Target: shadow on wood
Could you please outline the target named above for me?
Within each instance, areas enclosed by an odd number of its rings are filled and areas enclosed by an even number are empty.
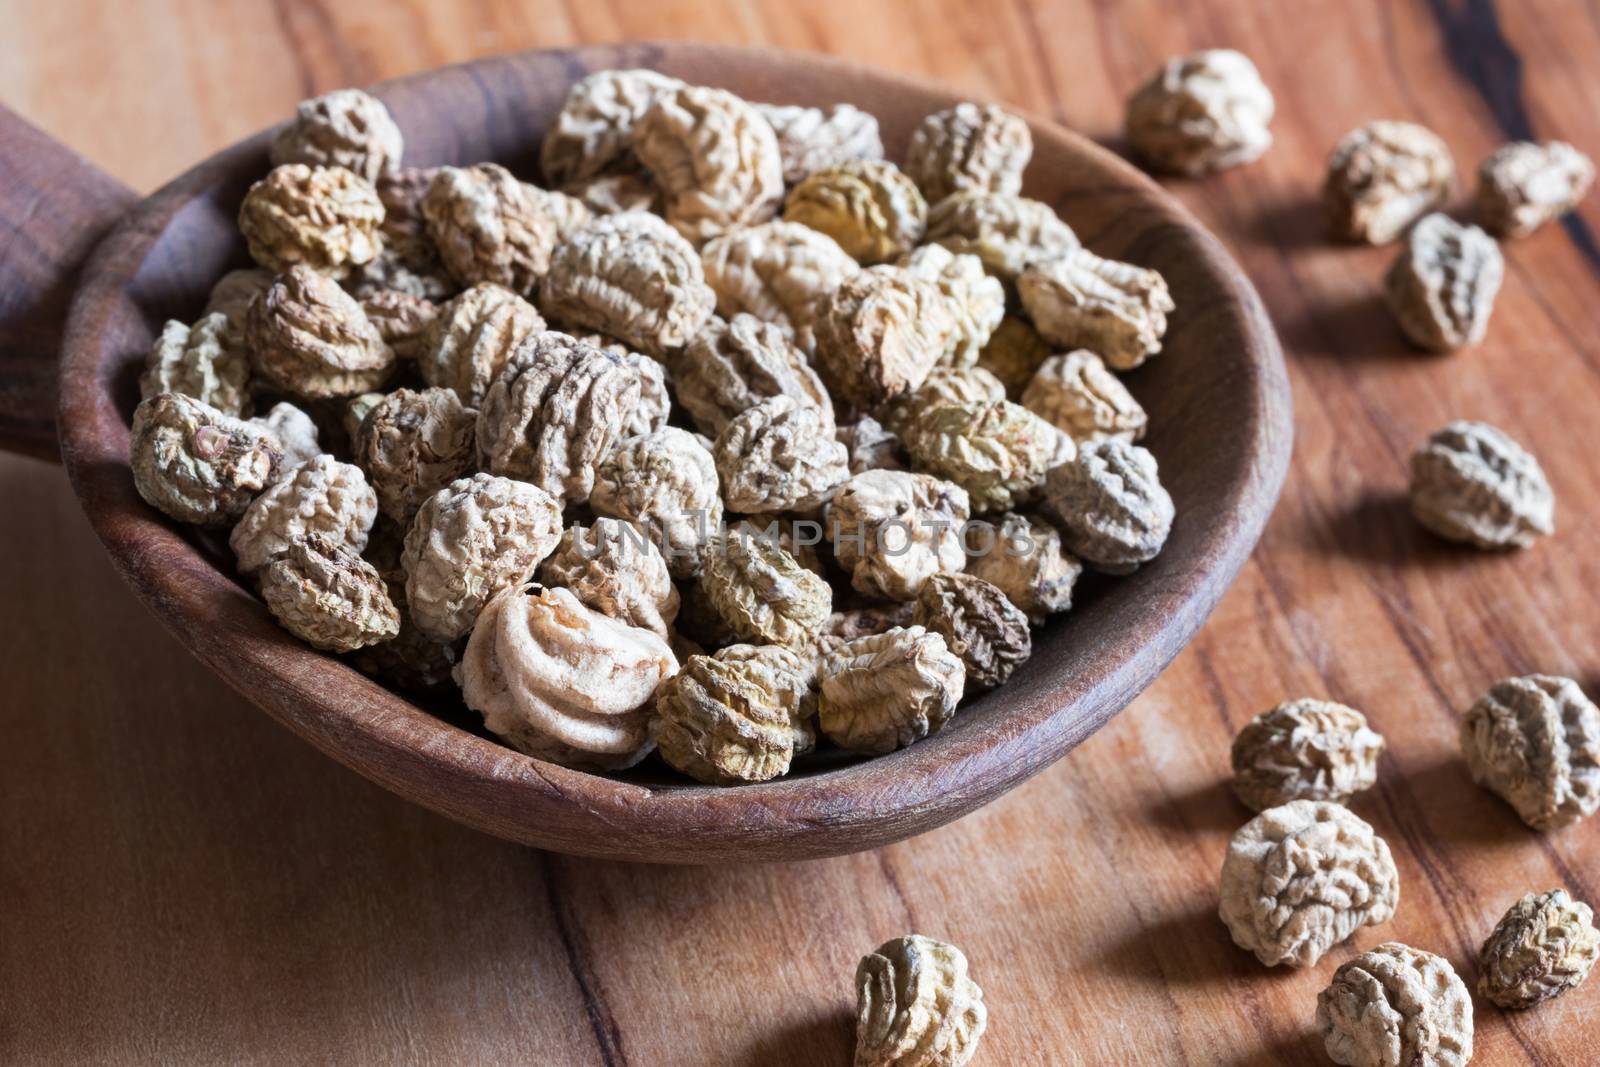
[[[835,1013],[780,1026],[752,1042],[748,1051],[735,1061],[741,1067],[780,1067],[791,1064],[807,1067],[849,1067],[853,1058],[856,1020],[849,1011],[841,1010]]]

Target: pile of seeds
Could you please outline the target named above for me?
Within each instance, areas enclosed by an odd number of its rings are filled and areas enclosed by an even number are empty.
[[[1033,629],[1066,609],[1084,567],[1125,575],[1159,553],[1175,516],[1152,455],[1136,444],[1149,420],[1119,375],[1159,353],[1173,301],[1159,273],[1091,253],[1049,206],[1020,195],[1033,144],[1027,123],[999,108],[964,104],[925,118],[901,167],[884,159],[874,117],[844,104],[828,110],[768,106],[643,70],[609,70],[579,80],[544,139],[540,185],[493,163],[425,169],[405,166],[403,135],[380,100],[351,89],[305,102],[272,142],[273,169],[247,192],[237,217],[256,268],[224,276],[195,324],[168,323],[151,352],[133,425],[132,472],[143,498],[177,520],[228,530],[238,569],[288,631],[401,689],[455,688],[493,734],[524,753],[579,769],[620,771],[652,755],[699,782],[728,786],[777,778],[821,744],[870,757],[935,734],[977,693],[1003,684],[1031,654]]]

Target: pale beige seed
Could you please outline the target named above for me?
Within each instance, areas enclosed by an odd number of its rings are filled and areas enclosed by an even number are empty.
[[[1078,442],[1114,437],[1133,443],[1143,437],[1148,423],[1146,412],[1119,378],[1108,369],[1099,357],[1085,348],[1047,357],[1026,385],[1021,397],[1023,406],[1046,420]]]
[[[460,284],[494,283],[520,294],[530,293],[546,273],[557,236],[556,222],[546,210],[545,201],[498,164],[485,163],[463,168],[442,167],[433,178],[419,208],[444,264]]]
[[[1347,940],[1363,926],[1385,923],[1393,916],[1399,897],[1398,875],[1389,848],[1372,827],[1338,803],[1298,800],[1262,812],[1233,835],[1222,870],[1219,913],[1237,946],[1253,952],[1264,965],[1314,966],[1330,948]]]
[[[623,440],[597,467],[590,504],[596,513],[631,522],[644,530],[666,559],[674,578],[688,578],[699,574],[711,542],[721,524],[723,512],[715,463],[707,447],[685,430],[668,426],[652,433]]]
[[[957,191],[976,190],[1014,195],[1020,192],[1023,173],[1032,155],[1032,133],[1024,120],[997,106],[963,103],[927,116],[913,132],[907,151],[905,169],[929,203],[935,203]]]
[[[689,342],[711,318],[716,296],[706,283],[699,255],[679,233],[657,216],[633,212],[600,217],[568,238],[557,249],[541,295],[541,306],[551,317],[615,337],[639,351],[660,358]]]
[[[883,755],[940,731],[954,715],[965,689],[965,671],[961,659],[950,651],[943,638],[916,625],[844,642],[824,655],[818,717],[819,728],[836,745],[862,755]]]
[[[439,490],[472,472],[475,460],[475,429],[478,412],[463,405],[453,389],[432,388],[418,391],[400,389],[383,397],[368,411],[354,435],[352,449],[355,461],[367,472],[382,512],[398,523],[409,524],[422,504]]]
[[[536,575],[540,583],[571,590],[585,606],[628,624],[648,629],[666,638],[679,610],[680,598],[662,554],[641,529],[616,519],[601,516],[589,525],[574,524],[566,529],[554,550],[540,565]]]
[[[183,393],[233,417],[241,415],[248,401],[246,390],[249,377],[249,364],[241,335],[235,335],[226,313],[210,311],[191,327],[176,321],[167,321],[147,357],[145,370],[140,379],[141,398],[146,399],[163,392]]]
[[[1457,420],[1438,431],[1410,459],[1410,501],[1412,513],[1423,526],[1442,537],[1488,550],[1527,546],[1554,529],[1554,495],[1537,460],[1501,430],[1484,423]]]
[[[445,305],[419,340],[418,368],[424,380],[430,386],[453,389],[463,404],[473,408],[482,403],[492,381],[516,349],[526,340],[545,329],[545,321],[533,305],[502,286],[482,282],[467,289]]]
[[[276,276],[275,272],[259,268],[234,269],[223,275],[211,289],[202,317],[221,312],[227,319],[227,341],[229,345],[242,345],[245,319],[249,307],[256,297],[270,285]]]
[[[948,366],[938,366],[931,371],[916,390],[885,405],[880,413],[884,426],[896,434],[903,435],[917,424],[932,409],[948,404],[997,402],[1005,399],[1004,387],[996,376],[981,367],[956,368]]]
[[[1258,812],[1294,800],[1315,800],[1342,803],[1376,783],[1377,761],[1385,748],[1384,738],[1368,727],[1366,718],[1353,708],[1327,701],[1304,699],[1285,702],[1252,718],[1234,739],[1231,752],[1234,792],[1245,805]]]
[[[1176,308],[1163,277],[1153,270],[1102,258],[1081,248],[1051,259],[1033,262],[1018,278],[1018,288],[1025,310],[1043,338],[1066,348],[1087,348],[1099,354],[1111,368],[1122,371],[1134,369],[1161,350],[1161,340],[1167,329],[1167,315]]]
[[[1010,286],[1031,263],[1056,257],[1081,247],[1075,232],[1045,203],[1011,194],[970,189],[947,197],[933,204],[928,217],[927,242],[943,246],[953,253],[977,255],[989,272]]]
[[[692,655],[679,673],[666,681],[657,692],[650,733],[667,763],[698,781],[720,785],[767,781],[787,773],[794,756],[814,746],[814,736],[800,697],[809,692],[804,661],[789,650],[773,646],[734,645],[712,656]]]
[[[826,296],[861,267],[831,237],[800,223],[778,220],[761,225],[739,229],[708,241],[701,250],[706,282],[715,291],[717,312],[731,322],[744,312],[779,328],[806,354],[815,350],[814,321]]]
[[[913,276],[934,283],[944,295],[955,318],[955,328],[941,360],[942,364],[960,368],[973,366],[1004,316],[1006,300],[1003,284],[987,273],[981,261],[976,256],[952,253],[940,245],[924,245],[902,259],[901,263]]]
[[[705,592],[734,634],[749,641],[793,647],[805,646],[815,635],[832,612],[832,591],[825,580],[800,565],[789,553],[765,537],[732,533],[706,553],[702,583]]]
[[[1495,241],[1475,226],[1461,226],[1442,213],[1434,213],[1417,222],[1384,279],[1386,301],[1405,334],[1415,345],[1431,351],[1449,351],[1479,343],[1484,337],[1504,273],[1504,259]]]
[[[854,1067],[963,1067],[972,1061],[987,1024],[987,1012],[980,987],[968,975],[968,963],[962,951],[952,945],[914,934],[889,941],[861,960],[856,973],[858,1023]]]
[[[756,108],[728,91],[700,86],[682,86],[659,93],[632,128],[634,154],[650,173],[665,199],[665,218],[696,246],[737,227],[756,225],[774,217],[784,194],[783,169],[776,134]]]
[[[852,587],[863,594],[892,600],[913,601],[926,580],[934,574],[960,572],[966,564],[960,529],[972,514],[968,494],[958,486],[928,475],[888,470],[869,470],[846,481],[836,492],[826,511],[827,542],[833,546],[838,564],[851,575]]]
[[[712,450],[726,507],[733,511],[747,514],[768,511],[812,511],[826,502],[835,488],[849,477],[848,452],[834,437],[832,413],[817,405],[798,402],[790,396],[777,396],[766,399],[730,420],[719,433]]]
[[[624,430],[640,400],[640,379],[634,367],[622,358],[553,330],[531,336],[508,360],[484,396],[476,426],[479,466],[491,473],[515,478],[539,487],[563,505],[585,501],[593,488],[596,467],[624,437]]]
[[[274,481],[283,458],[283,443],[268,429],[230,416],[198,400],[176,393],[160,393],[141,402],[135,409],[130,434],[130,464],[135,487],[146,502],[176,520],[211,527],[228,527],[242,515],[253,498]]]
[[[992,537],[985,537],[980,528],[969,530],[965,541],[970,554],[966,571],[995,585],[1027,616],[1033,625],[1042,625],[1049,615],[1067,611],[1071,606],[1074,587],[1083,570],[1083,564],[1063,549],[1060,532],[1046,522],[1025,514],[1009,513],[992,520]]]
[[[1192,176],[1246,164],[1261,156],[1273,143],[1269,127],[1276,103],[1250,58],[1232,49],[1211,49],[1169,59],[1129,98],[1124,128],[1138,155],[1159,169]]]
[[[561,109],[547,131],[541,147],[541,160],[544,177],[554,187],[638,170],[639,164],[632,151],[633,128],[659,97],[684,85],[680,80],[648,70],[603,70],[588,75],[573,84]]]
[[[1516,142],[1501,147],[1480,165],[1476,208],[1485,228],[1500,237],[1521,238],[1574,209],[1588,193],[1596,175],[1593,160],[1565,142],[1550,141],[1542,143]]]
[[[291,163],[344,167],[370,182],[397,170],[403,153],[403,135],[382,101],[358,89],[341,89],[298,103],[295,116],[274,136],[269,153],[274,166]]]
[[[352,396],[379,388],[393,372],[396,356],[360,305],[330,278],[304,265],[295,265],[279,276],[252,303],[246,317],[245,336],[252,372],[265,383],[295,397],[313,400]]]
[[[1572,825],[1600,810],[1600,710],[1571,679],[1548,675],[1530,675],[1500,681],[1471,707],[1461,722],[1460,743],[1472,780],[1503,798],[1532,829],[1548,832]]]
[[[342,166],[314,167],[296,163],[275,167],[267,176],[250,187],[241,206],[238,223],[253,259],[262,266],[280,273],[299,263],[337,279],[374,258],[383,245],[379,228],[386,212],[372,184]]]
[[[314,420],[304,410],[287,401],[281,401],[273,406],[266,414],[248,419],[249,424],[272,435],[279,443],[281,455],[273,480],[286,476],[301,465],[314,459],[324,452],[319,442],[319,430]]]
[[[649,630],[631,626],[584,606],[573,593],[565,589],[513,585],[487,603],[469,641],[458,674],[465,703],[483,716],[485,727],[515,749],[540,759],[583,769],[616,770],[636,764],[652,750],[649,726],[653,694],[661,683],[678,672],[679,663],[665,640]]]
[[[1427,128],[1409,122],[1377,121],[1355,129],[1338,144],[1329,159],[1323,193],[1324,206],[1333,234],[1341,239],[1379,245],[1394,241],[1415,221],[1441,205],[1450,194],[1455,181],[1455,167],[1446,144]]]
[[[523,482],[480,473],[452,482],[424,502],[406,535],[402,563],[406,576],[406,598],[413,618],[421,632],[438,641],[451,642],[471,630],[485,604],[498,594],[522,584],[557,544],[562,533],[560,507],[546,492]]]
[[[827,109],[809,107],[756,104],[757,109],[772,127],[777,137],[785,182],[796,184],[812,173],[850,159],[883,159],[883,149],[876,117],[849,104],[839,103]]]
[[[1154,558],[1164,545],[1176,515],[1172,499],[1160,482],[1156,460],[1149,451],[1116,438],[1084,442],[1075,459],[1051,468],[1044,485],[1049,514],[1060,528],[1067,548],[1094,568],[1111,574],[1127,574]]]
[[[1469,992],[1446,959],[1396,942],[1382,944],[1341,965],[1317,1001],[1316,1021],[1330,1059],[1350,1067],[1465,1067],[1473,1055],[1473,1011]]]
[[[228,541],[241,574],[255,574],[286,553],[292,544],[318,535],[359,555],[367,545],[368,535],[377,514],[377,497],[359,468],[323,454],[295,469],[256,497],[233,528]]]
[[[1047,471],[1056,463],[1073,458],[1069,441],[1063,458],[1061,434],[1054,427],[1023,407],[1002,399],[970,403],[946,403],[922,409],[902,437],[914,468],[956,484],[967,492],[974,514],[1001,512],[1033,501],[1043,487]]]
[[[295,541],[259,574],[263,600],[282,626],[315,648],[335,652],[347,652],[392,639],[399,633],[399,615],[378,572],[348,545],[333,539],[315,535]]]
[[[687,347],[670,359],[678,402],[689,415],[699,431],[714,438],[735,417],[767,399],[782,396],[826,411],[831,419],[832,401],[822,381],[782,327],[741,312],[728,321],[713,317]]]
[[[554,226],[556,243],[563,241],[592,220],[595,214],[582,199],[560,191],[542,189],[524,182],[524,192],[537,201]]]
[[[937,287],[895,266],[876,266],[847,278],[824,301],[817,319],[816,367],[837,406],[848,411],[874,413],[888,402],[919,387],[948,349],[957,324],[948,301]]]

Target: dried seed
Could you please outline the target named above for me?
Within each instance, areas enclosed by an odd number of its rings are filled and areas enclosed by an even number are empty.
[[[1385,923],[1393,916],[1399,894],[1398,875],[1388,846],[1367,823],[1339,804],[1299,799],[1260,813],[1233,836],[1222,871],[1220,915],[1237,945],[1254,953],[1264,965],[1313,966],[1332,947],[1349,939],[1360,927]]]
[[[1025,310],[1043,338],[1068,348],[1087,348],[1099,354],[1111,368],[1122,371],[1134,369],[1161,350],[1161,340],[1167,328],[1167,315],[1176,308],[1163,277],[1156,271],[1101,258],[1081,248],[1052,259],[1033,262],[1018,278],[1018,287]]]
[[[1455,168],[1447,147],[1441,139],[1423,126],[1405,122],[1379,121],[1357,128],[1344,138],[1330,156],[1323,194],[1324,205],[1335,237],[1377,245],[1394,241],[1417,219],[1440,206],[1449,195],[1454,184]]]
[[[1251,60],[1237,50],[1212,49],[1170,59],[1135,92],[1128,102],[1125,126],[1130,141],[1141,156],[1159,169],[1192,176],[1249,163],[1263,154],[1273,142],[1268,126],[1274,114],[1275,100]]]
[[[1482,947],[1478,994],[1501,1008],[1519,1011],[1560,996],[1585,981],[1600,954],[1600,931],[1593,925],[1593,913],[1588,905],[1573,900],[1565,890],[1557,889],[1541,894],[1529,893],[1509,909]]]
[[[913,133],[907,150],[905,170],[931,204],[959,191],[976,190],[1012,195],[1020,193],[1023,172],[1032,155],[1032,137],[1027,122],[997,106],[964,103],[927,116]]]
[[[927,220],[927,203],[911,179],[889,162],[867,159],[852,159],[812,173],[790,191],[783,210],[783,220],[808,226],[832,238],[844,251],[865,266],[894,261],[922,242]]]
[[[488,603],[469,641],[458,674],[466,704],[483,716],[485,727],[518,750],[543,760],[586,769],[615,770],[634,765],[650,752],[649,721],[653,694],[660,683],[677,673],[679,665],[666,640],[649,630],[628,625],[584,606],[571,591],[523,585],[507,589]]]
[[[1327,701],[1305,699],[1286,702],[1254,717],[1237,735],[1232,746],[1233,790],[1245,805],[1258,812],[1295,800],[1312,800],[1346,803],[1354,794],[1371,787],[1376,781],[1377,761],[1386,746],[1383,737],[1368,727],[1366,718],[1353,708]]]
[[[129,459],[136,488],[145,501],[176,520],[212,527],[228,527],[242,515],[254,497],[274,481],[283,457],[281,441],[267,429],[234,418],[198,400],[176,393],[161,393],[141,402],[133,413]]]
[[[1503,798],[1532,829],[1550,832],[1576,823],[1600,810],[1600,711],[1571,679],[1548,675],[1531,675],[1500,681],[1471,707],[1461,723],[1460,742],[1473,780]]]
[[[1525,547],[1554,530],[1554,496],[1537,460],[1503,432],[1482,422],[1456,421],[1437,432],[1411,458],[1410,506],[1421,525],[1442,537],[1488,549]]]
[[[1445,958],[1389,941],[1343,964],[1318,999],[1316,1018],[1331,1060],[1352,1067],[1386,1067],[1403,1064],[1412,1067],[1465,1067],[1473,1052],[1473,1015],[1469,992]]]
[[[1516,142],[1503,146],[1480,165],[1477,198],[1478,213],[1485,227],[1496,235],[1512,238],[1524,237],[1570,211],[1586,196],[1595,178],[1595,166],[1589,158],[1565,142],[1551,141],[1542,143]]]
[[[372,184],[343,167],[313,167],[302,164],[289,164],[277,167],[249,189],[240,208],[239,225],[252,257],[262,266],[280,273],[299,263],[337,279],[374,258],[383,244],[379,229],[386,212]]]

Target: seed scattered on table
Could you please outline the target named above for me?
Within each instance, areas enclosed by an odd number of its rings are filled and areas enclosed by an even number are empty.
[[[1477,198],[1478,214],[1485,228],[1500,237],[1520,239],[1571,211],[1587,194],[1596,176],[1592,159],[1565,142],[1550,141],[1542,143],[1514,142],[1499,149],[1480,165]]]
[[[1379,121],[1355,129],[1339,142],[1329,158],[1322,201],[1335,238],[1377,245],[1393,242],[1416,220],[1439,207],[1449,195],[1455,182],[1455,165],[1446,144],[1427,128],[1409,122]]]
[[[861,960],[856,972],[858,1018],[854,1067],[963,1067],[972,1061],[988,1020],[981,988],[969,977],[967,958],[956,946],[916,934],[889,940]]]
[[[1342,965],[1317,1000],[1316,1021],[1332,1061],[1350,1067],[1465,1067],[1473,1054],[1473,1009],[1467,988],[1446,959],[1396,942],[1384,943]]]
[[[1457,420],[1438,431],[1411,457],[1410,503],[1413,514],[1424,527],[1441,537],[1490,550],[1527,546],[1554,530],[1554,495],[1537,460],[1503,432],[1485,423]]]
[[[1388,846],[1366,822],[1339,804],[1323,801],[1297,800],[1263,811],[1233,835],[1222,870],[1219,913],[1237,946],[1253,952],[1264,965],[1314,966],[1330,948],[1346,941],[1363,926],[1383,924],[1393,917],[1399,898],[1398,874]]]
[[[1254,717],[1235,737],[1231,754],[1234,792],[1245,805],[1258,812],[1298,799],[1345,803],[1357,793],[1371,787],[1376,782],[1377,760],[1387,746],[1383,737],[1368,727],[1366,718],[1359,711],[1334,702],[1311,699],[1288,701]]]
[[[1593,912],[1587,904],[1573,900],[1565,890],[1557,889],[1541,894],[1528,893],[1509,909],[1482,946],[1478,993],[1496,1006],[1511,1010],[1527,1009],[1565,994],[1586,979],[1600,954],[1600,931],[1593,925]]]
[[[1249,163],[1262,155],[1273,143],[1269,127],[1276,104],[1251,59],[1232,49],[1210,49],[1168,60],[1128,100],[1124,129],[1138,154],[1158,169],[1193,176]]]
[[[1469,709],[1461,724],[1460,743],[1473,780],[1503,798],[1532,829],[1548,832],[1572,825],[1600,810],[1600,711],[1573,680],[1551,675],[1531,675],[1501,680]]]
[[[1386,300],[1406,336],[1419,347],[1432,351],[1450,351],[1479,343],[1484,338],[1504,273],[1504,260],[1496,242],[1478,227],[1458,224],[1443,213],[1434,213],[1422,219],[1412,229],[1401,252],[1384,279]]]

